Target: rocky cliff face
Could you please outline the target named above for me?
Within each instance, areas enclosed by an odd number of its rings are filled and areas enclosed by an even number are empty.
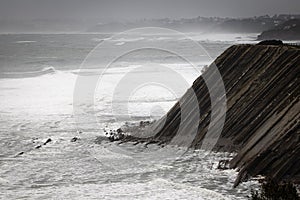
[[[259,174],[269,176],[280,181],[285,180],[300,181],[300,103],[299,99],[300,89],[300,48],[281,45],[277,46],[269,45],[236,45],[229,48],[214,61],[218,68],[223,79],[226,91],[227,101],[227,110],[225,123],[220,137],[214,148],[215,150],[232,151],[236,151],[237,155],[230,162],[231,168],[240,168],[240,173],[237,179],[236,184],[247,179],[250,176],[254,176]],[[193,84],[192,88],[196,93],[200,110],[200,121],[196,125],[192,115],[184,122],[187,138],[191,129],[198,126],[197,133],[190,146],[193,148],[200,148],[210,123],[211,113],[212,107],[208,90],[204,79],[200,76]],[[181,110],[178,102],[168,113],[163,119],[154,124],[154,135],[150,140],[157,141],[161,141],[168,143],[174,138],[178,130],[181,119],[180,114]],[[188,90],[181,100],[184,104],[188,104],[191,93]],[[184,144],[185,138],[184,134],[175,140],[178,145]],[[209,69],[205,72],[207,77],[213,77],[213,71]]]

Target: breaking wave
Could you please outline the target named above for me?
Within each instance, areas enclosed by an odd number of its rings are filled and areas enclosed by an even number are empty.
[[[0,78],[22,78],[35,77],[47,74],[54,74],[56,71],[54,67],[50,66],[51,67],[45,67],[41,70],[37,71],[21,72],[4,72],[0,74]]]

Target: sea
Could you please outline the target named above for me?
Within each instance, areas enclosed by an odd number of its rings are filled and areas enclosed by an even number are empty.
[[[131,31],[119,34],[105,33],[18,33],[0,34],[0,199],[220,199],[247,199],[253,189],[257,188],[257,181],[250,180],[233,189],[234,182],[238,172],[233,169],[221,170],[217,168],[219,161],[232,158],[234,153],[207,152],[203,150],[184,149],[183,147],[169,146],[162,147],[155,144],[146,144],[110,142],[106,141],[96,142],[98,138],[125,125],[129,126],[159,119],[176,103],[193,82],[217,56],[233,44],[248,43],[255,43],[256,34],[205,34],[195,33],[161,32],[147,30]]]

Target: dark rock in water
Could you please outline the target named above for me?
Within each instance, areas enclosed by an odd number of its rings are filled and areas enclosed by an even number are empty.
[[[71,142],[75,142],[80,138],[74,137],[69,141]]]
[[[120,134],[124,133],[123,132],[123,131],[120,127],[118,130],[117,128],[117,133]]]
[[[112,142],[116,141],[114,137],[113,136],[109,136],[108,138],[110,142]]]
[[[222,151],[233,151],[238,153],[230,162],[230,168],[239,168],[239,175],[236,181],[236,185],[250,177],[258,175],[263,175],[279,181],[291,181],[295,183],[300,183],[300,92],[300,49],[282,45],[236,45],[229,48],[213,62],[218,68],[223,80],[226,91],[227,105],[226,120],[220,137],[213,150]],[[177,145],[184,145],[187,137],[192,134],[192,129],[197,130],[197,135],[188,146],[195,148],[201,148],[211,120],[211,108],[217,104],[211,105],[210,96],[206,83],[208,81],[217,87],[213,78],[215,73],[210,66],[203,75],[209,79],[205,80],[201,76],[195,80],[192,86],[182,98],[184,106],[190,102],[192,89],[196,93],[200,110],[200,121],[193,115],[183,121],[181,119],[181,110],[179,102],[175,104],[165,116],[152,125],[153,136],[148,140],[161,141],[168,145],[174,137]],[[178,137],[176,135],[181,123],[185,124],[185,135]],[[221,100],[224,96],[217,96]]]
[[[220,160],[218,164],[217,169],[225,170],[230,168],[229,164],[230,162],[230,160]]]
[[[112,134],[108,137],[109,141],[111,141],[112,142],[121,140],[125,137],[124,134]]]
[[[49,137],[43,145],[45,145],[51,142],[53,140],[50,138]]]
[[[280,40],[265,40],[260,42],[256,45],[283,45],[283,42]]]
[[[110,130],[109,134],[106,132],[106,135],[110,135],[108,136],[108,140],[111,142],[117,141],[121,140],[125,138],[125,136],[122,129],[120,128],[115,131],[116,130]]]
[[[112,130],[111,128],[108,132],[106,129],[103,129],[104,132],[107,137],[106,138],[111,142],[117,141],[121,140],[125,138],[124,131],[120,128],[116,129],[118,130]]]
[[[15,156],[19,156],[24,154],[23,150],[22,152],[19,153]]]

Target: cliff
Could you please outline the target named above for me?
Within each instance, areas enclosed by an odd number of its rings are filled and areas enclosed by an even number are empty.
[[[299,124],[300,108],[299,94],[300,90],[300,48],[283,45],[236,45],[229,48],[214,61],[223,79],[227,98],[227,110],[225,123],[220,137],[214,149],[220,151],[234,151],[238,153],[230,162],[230,167],[239,169],[240,173],[236,181],[236,185],[241,181],[245,181],[249,176],[265,175],[280,181],[289,180],[300,183],[300,128]],[[194,81],[192,86],[181,99],[182,106],[189,103],[191,89],[195,91],[201,113],[196,136],[190,145],[191,148],[200,148],[209,126],[212,107],[207,86],[202,76]],[[181,109],[178,101],[162,119],[152,125],[153,135],[149,140],[162,142],[168,144],[176,136],[181,120]],[[192,115],[184,122],[186,134],[179,137],[175,140],[178,145],[184,145],[185,137],[188,137],[192,129],[196,126],[194,116]],[[208,69],[205,73],[205,77],[213,77],[213,70]]]
[[[281,39],[279,40],[300,40],[300,19],[293,19],[283,23],[277,27],[273,28],[269,30],[264,31],[259,35],[257,39],[260,40]]]

